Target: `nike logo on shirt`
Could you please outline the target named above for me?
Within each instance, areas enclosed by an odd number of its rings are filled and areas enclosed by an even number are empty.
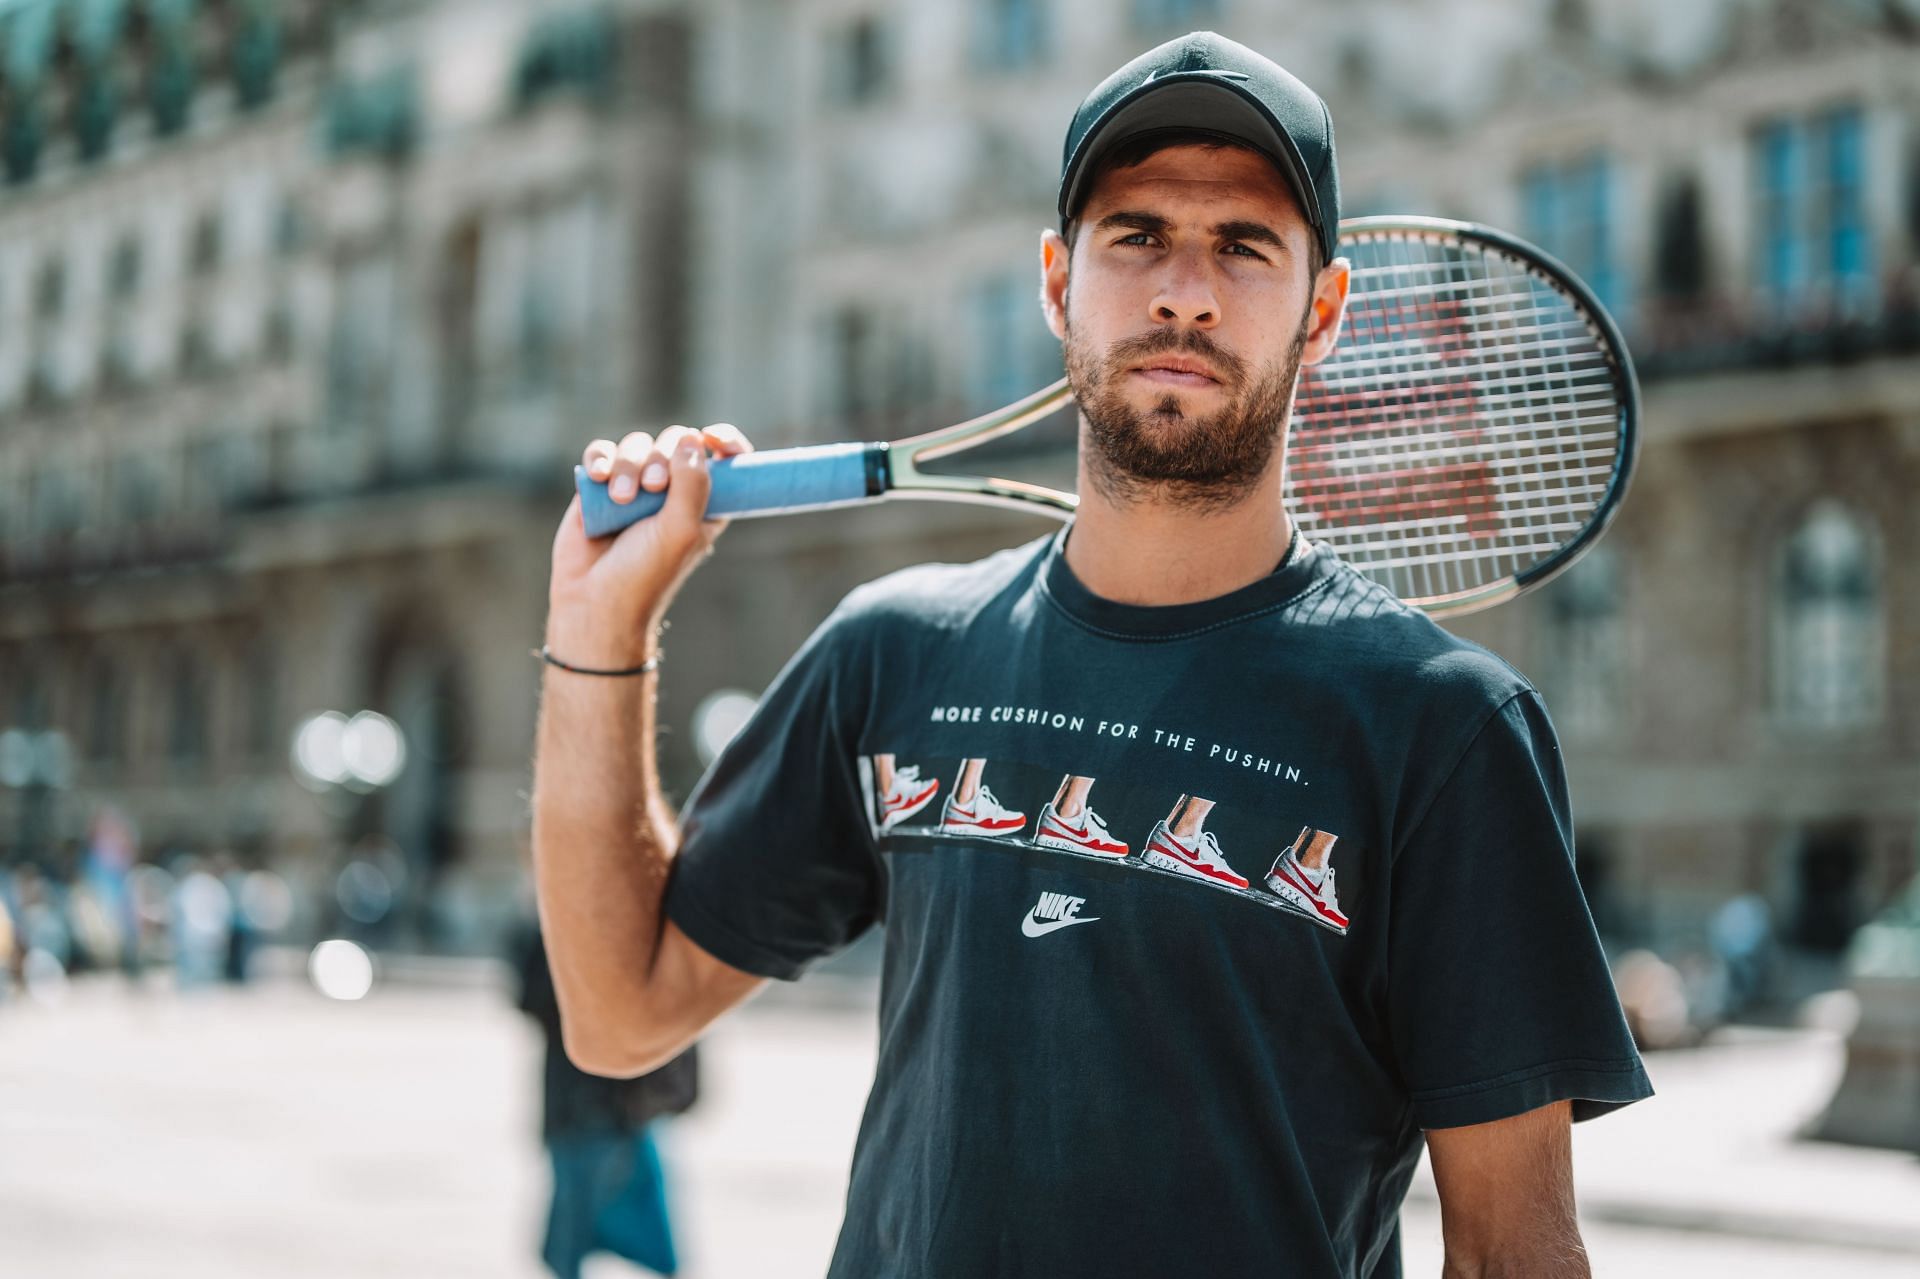
[[[1095,922],[1101,917],[1082,917],[1076,914],[1086,899],[1057,893],[1042,892],[1038,900],[1023,919],[1021,929],[1025,936],[1033,938],[1077,924]]]

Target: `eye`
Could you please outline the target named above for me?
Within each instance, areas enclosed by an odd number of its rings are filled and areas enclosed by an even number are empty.
[[[1262,255],[1245,244],[1240,242],[1230,242],[1226,247],[1227,251],[1241,254],[1259,261],[1266,261]]]
[[[1151,240],[1151,233],[1143,232],[1136,232],[1118,239],[1115,244],[1124,245],[1134,245],[1142,247],[1146,246]]]

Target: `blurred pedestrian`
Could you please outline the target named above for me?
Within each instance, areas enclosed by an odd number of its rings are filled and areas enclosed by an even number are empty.
[[[43,874],[39,866],[26,862],[19,869],[15,884],[23,948],[30,958],[35,951],[42,952],[56,962],[63,973],[72,965],[74,938],[67,911],[67,894],[65,886]]]
[[[553,1173],[552,1195],[541,1256],[556,1279],[578,1279],[584,1258],[593,1251],[609,1251],[665,1276],[675,1274],[678,1263],[671,1230],[663,1168],[649,1126],[655,1118],[688,1110],[697,1096],[697,1058],[692,1048],[650,1073],[628,1080],[589,1075],[571,1063],[563,1047],[559,1008],[537,920],[528,919],[517,933],[514,946],[519,982],[517,1006],[539,1024],[545,1036],[542,1135]]]
[[[7,1002],[19,977],[21,952],[18,943],[19,935],[13,921],[13,893],[12,872],[0,866],[0,1003]]]
[[[1775,956],[1774,931],[1771,910],[1763,896],[1746,892],[1720,905],[1709,923],[1709,940],[1718,961],[1724,969],[1727,988],[1724,1015],[1729,1019],[1738,1017],[1765,999],[1772,981]]]
[[[218,980],[225,966],[233,920],[233,902],[225,884],[207,869],[202,859],[190,854],[178,860],[169,916],[176,984],[182,990],[210,985]]]
[[[131,876],[138,857],[138,833],[130,821],[118,810],[109,806],[98,809],[92,817],[78,876],[99,907],[106,927],[97,959],[101,964],[116,963],[130,980],[137,983],[141,965],[141,929]]]
[[[256,934],[244,905],[247,873],[232,853],[222,851],[214,855],[211,873],[221,881],[231,904],[229,914],[230,924],[221,969],[222,979],[231,984],[242,984],[246,982],[251,955],[257,944]]]

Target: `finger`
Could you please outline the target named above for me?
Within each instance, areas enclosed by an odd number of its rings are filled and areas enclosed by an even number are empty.
[[[690,546],[701,537],[701,527],[710,491],[711,481],[707,455],[698,433],[689,431],[678,439],[671,456],[671,478],[665,505],[661,513],[673,535],[683,539]]]
[[[638,492],[638,478],[643,464],[653,450],[653,437],[647,432],[631,432],[622,438],[615,454],[608,480],[610,497],[616,502],[627,502]]]
[[[613,441],[606,439],[595,439],[587,445],[582,454],[581,463],[586,469],[591,479],[604,481],[611,472],[613,460],[617,447]]]
[[[754,446],[737,427],[729,423],[715,423],[704,429],[703,436],[709,450],[718,456],[732,456],[752,452]]]
[[[670,463],[672,456],[683,440],[695,434],[689,427],[674,425],[661,432],[655,443],[653,454],[649,458],[641,474],[641,486],[649,492],[657,492],[666,487],[670,474]]]

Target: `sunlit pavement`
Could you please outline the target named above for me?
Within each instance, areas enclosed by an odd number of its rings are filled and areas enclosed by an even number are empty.
[[[0,1272],[40,1278],[532,1276],[547,1177],[537,1140],[537,1035],[488,987],[381,985],[361,1003],[330,1003],[291,981],[178,995],[159,982],[138,997],[113,979],[77,983],[62,1006],[0,1005]],[[1757,1035],[1652,1063],[1660,1098],[1577,1130],[1576,1155],[1588,1244],[1599,1276],[1911,1276],[1920,1272],[1920,1159],[1790,1140],[1794,1128],[1821,1105],[1839,1068],[1839,1044],[1825,1037]],[[806,988],[753,1004],[711,1034],[702,1107],[664,1133],[689,1279],[821,1275],[830,1255],[873,1048],[870,1006],[808,1002]],[[1439,1211],[1422,1181],[1405,1216],[1408,1274],[1439,1273]],[[604,1256],[588,1266],[590,1279],[638,1273]]]

